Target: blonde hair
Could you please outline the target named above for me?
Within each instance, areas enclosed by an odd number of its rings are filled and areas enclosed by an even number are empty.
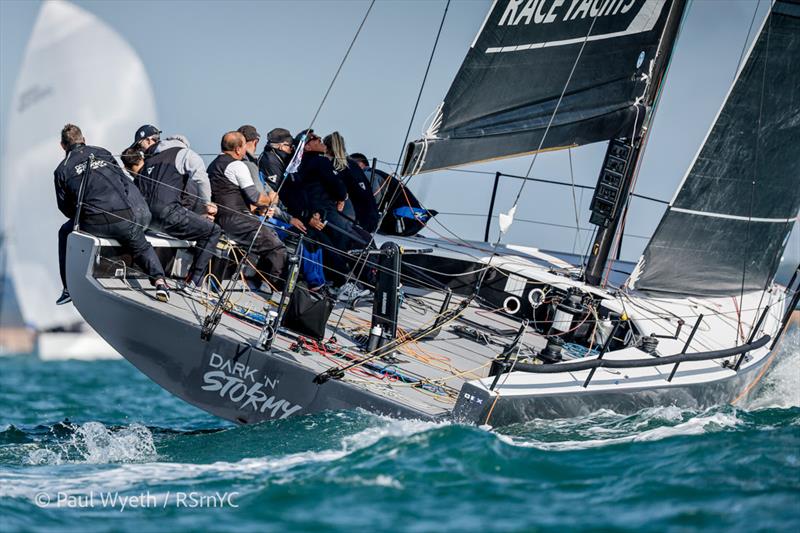
[[[344,139],[338,131],[334,131],[334,132],[326,136],[323,141],[327,149],[328,155],[332,157],[334,170],[343,171],[348,165],[347,161],[348,155],[347,153]]]

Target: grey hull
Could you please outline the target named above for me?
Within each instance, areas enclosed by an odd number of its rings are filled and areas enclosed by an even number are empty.
[[[68,282],[75,305],[84,317],[120,354],[161,387],[185,401],[221,418],[245,424],[328,410],[362,408],[376,413],[400,417],[426,419],[429,415],[339,381],[332,380],[322,385],[312,383],[316,373],[295,362],[292,354],[275,351],[269,353],[219,335],[207,342],[200,339],[200,327],[153,308],[141,305],[103,288],[91,275],[96,251],[95,240],[90,236],[74,232],[68,239]]]
[[[592,392],[591,387],[576,394],[521,396],[503,396],[501,386],[499,397],[466,381],[454,405],[436,410],[418,409],[398,395],[382,394],[334,378],[318,385],[313,379],[319,372],[298,354],[277,348],[269,353],[253,347],[247,339],[215,334],[209,342],[200,338],[200,319],[192,321],[173,315],[163,304],[148,305],[124,296],[125,290],[109,290],[94,278],[93,272],[99,251],[97,238],[74,232],[69,238],[67,272],[69,286],[75,305],[86,320],[113,347],[142,372],[163,388],[185,401],[219,417],[238,423],[247,424],[328,410],[362,409],[383,415],[428,420],[454,419],[460,422],[500,426],[537,418],[573,417],[603,408],[625,413],[652,406],[674,405],[691,408],[701,408],[734,401],[761,373],[761,369],[772,360],[771,356],[747,367],[731,378],[693,385],[610,392]]]
[[[533,419],[568,418],[586,415],[601,409],[606,409],[622,414],[631,414],[646,408],[669,406],[701,410],[724,404],[735,404],[745,399],[757,390],[755,386],[774,359],[774,354],[770,354],[759,362],[729,378],[694,385],[651,387],[627,391],[623,393],[587,391],[578,395],[557,395],[503,396],[501,386],[497,398],[487,391],[470,383],[464,384],[454,415],[455,420],[464,420],[473,423],[503,426]]]

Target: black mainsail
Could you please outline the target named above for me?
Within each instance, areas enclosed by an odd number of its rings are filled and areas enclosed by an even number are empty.
[[[633,134],[645,111],[642,99],[668,16],[674,0],[495,0],[453,83],[423,139],[410,143],[404,158],[403,174],[422,172],[479,161],[514,156],[534,151],[587,144]]]
[[[647,247],[632,278],[632,285],[636,289],[709,296],[738,295],[743,291],[762,290],[772,280],[800,208],[800,0],[776,0],[718,116],[682,184]]]

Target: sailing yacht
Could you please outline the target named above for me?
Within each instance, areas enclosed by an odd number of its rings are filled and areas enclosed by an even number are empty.
[[[373,298],[347,304],[330,302],[296,282],[301,248],[294,242],[287,283],[277,303],[265,301],[238,281],[247,254],[219,255],[210,269],[221,292],[206,290],[176,293],[167,305],[158,303],[143,277],[131,267],[117,268],[124,255],[117,242],[76,231],[68,239],[68,281],[78,310],[123,356],[162,387],[186,401],[220,417],[243,424],[333,409],[361,408],[387,415],[500,426],[537,418],[570,417],[608,408],[623,413],[663,404],[696,409],[741,401],[754,391],[776,358],[778,345],[800,297],[798,271],[784,288],[773,281],[786,241],[800,211],[800,82],[800,0],[775,0],[761,26],[718,115],[640,260],[629,268],[609,260],[619,238],[686,5],[683,0],[531,1],[495,0],[454,81],[423,137],[409,145],[403,162],[403,179],[469,163],[532,153],[531,168],[539,152],[607,141],[591,206],[595,237],[587,260],[502,242],[520,207],[516,202],[500,215],[496,240],[483,242],[423,237],[414,233],[432,213],[411,205],[404,207],[418,222],[374,237],[374,246],[349,252],[354,265],[349,275],[374,270]],[[193,243],[152,236],[163,257],[178,256]],[[521,176],[517,201],[529,179]]]
[[[6,274],[10,280],[24,324],[36,333],[36,351],[42,359],[78,358],[83,359],[119,358],[119,354],[87,325],[73,305],[56,306],[55,301],[62,290],[57,260],[57,231],[65,219],[55,205],[52,179],[53,171],[65,155],[59,145],[59,130],[68,122],[79,124],[91,143],[119,151],[129,144],[129,135],[142,123],[156,123],[156,108],[151,84],[140,58],[130,46],[116,31],[87,11],[65,1],[43,2],[27,45],[10,106],[0,179],[2,190],[2,228]]]

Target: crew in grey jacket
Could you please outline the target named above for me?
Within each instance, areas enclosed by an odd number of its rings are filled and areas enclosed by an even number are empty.
[[[217,211],[217,206],[211,202],[211,188],[205,164],[201,157],[191,149],[188,139],[182,135],[175,135],[161,139],[156,135],[142,139],[138,144],[143,150],[147,150],[152,144],[157,144],[152,152],[156,154],[172,148],[180,148],[175,157],[175,166],[179,173],[188,176],[191,183],[187,182],[186,193],[182,202],[185,207],[212,220]]]

